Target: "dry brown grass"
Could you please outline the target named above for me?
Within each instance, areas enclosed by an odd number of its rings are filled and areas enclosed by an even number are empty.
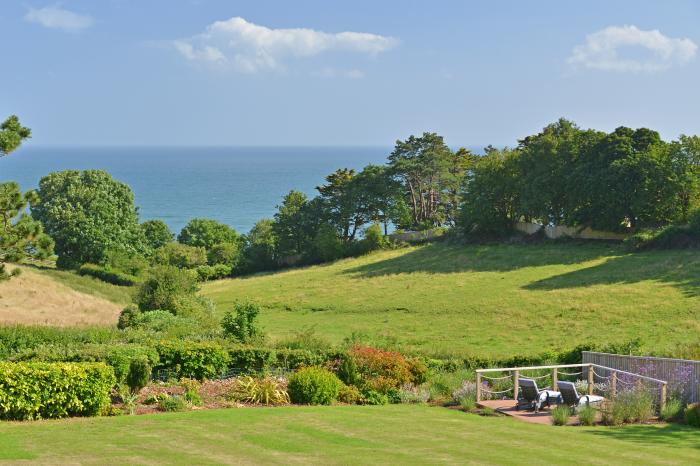
[[[103,298],[78,291],[56,281],[50,277],[27,268],[23,268],[21,275],[8,281],[0,282],[0,325],[17,324],[32,324],[62,326],[89,325],[115,325],[121,309],[120,305],[109,301]]]

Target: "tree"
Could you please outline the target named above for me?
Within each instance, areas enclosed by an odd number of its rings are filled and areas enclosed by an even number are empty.
[[[23,141],[31,137],[31,129],[22,126],[17,116],[12,115],[0,124],[0,157],[8,155],[19,147]]]
[[[329,223],[337,229],[341,240],[345,243],[353,241],[358,231],[369,219],[370,213],[366,202],[367,198],[361,186],[357,183],[355,170],[345,168],[337,170],[325,178],[326,184],[317,187],[325,216]]]
[[[233,270],[238,266],[240,259],[241,252],[239,243],[219,243],[210,248],[207,253],[207,261],[209,265],[215,265],[220,264],[230,266]]]
[[[271,270],[277,267],[277,244],[278,240],[273,228],[273,220],[269,219],[264,219],[257,222],[246,237],[241,262],[241,269],[244,273],[248,273],[266,270]]]
[[[384,166],[372,165],[368,165],[359,173],[354,177],[353,182],[362,199],[362,206],[370,221],[381,223],[384,228],[384,234],[388,234],[388,226],[390,222],[400,223],[398,212],[400,211],[399,206],[405,206],[402,197],[402,185],[392,177],[388,168]]]
[[[240,343],[246,344],[254,342],[263,336],[262,331],[259,327],[257,320],[260,310],[260,306],[251,302],[244,302],[242,303],[236,303],[234,307],[234,312],[227,311],[224,316],[221,323],[223,329],[224,335]]]
[[[173,266],[157,266],[152,269],[150,274],[140,287],[136,296],[136,302],[140,310],[145,312],[157,310],[165,310],[177,315],[184,305],[188,304],[191,299],[195,298],[195,294],[198,290],[198,285],[195,276],[187,270],[183,270]]]
[[[203,247],[208,250],[217,244],[224,243],[236,243],[241,239],[234,229],[227,225],[211,219],[195,218],[188,223],[181,231],[177,238],[179,242],[187,245]]]
[[[272,227],[277,240],[277,252],[279,258],[298,256],[303,256],[309,253],[319,225],[320,225],[324,205],[319,197],[310,201],[303,192],[292,190],[284,197],[282,204],[278,206],[278,211],[274,216]]]
[[[174,235],[170,230],[166,223],[160,220],[149,220],[142,223],[140,226],[143,232],[147,246],[152,250],[155,250],[173,241],[174,239]]]
[[[144,254],[146,250],[144,234],[138,223],[138,211],[134,204],[134,196],[129,186],[113,179],[108,173],[98,170],[89,170],[83,171],[70,170],[48,174],[40,180],[37,196],[31,202],[31,215],[42,223],[47,233],[55,240],[58,257],[57,266],[63,268],[73,268],[85,263],[104,263],[107,251],[119,251],[129,254]]]
[[[191,246],[175,242],[171,242],[156,250],[153,254],[152,261],[157,264],[174,266],[183,269],[190,269],[207,264],[207,252],[205,248],[201,247]]]
[[[404,185],[406,202],[411,212],[413,227],[419,228],[423,227],[438,226],[448,222],[448,216],[445,196],[450,187],[453,187],[451,170],[454,166],[453,154],[444,142],[442,137],[434,133],[424,133],[420,138],[412,135],[404,141],[398,140],[394,149],[389,158],[389,165],[392,175]]]
[[[24,212],[32,195],[30,194],[23,195],[18,184],[14,182],[0,183],[0,281],[8,278],[12,275],[19,273],[17,269],[9,274],[6,271],[5,262],[18,262],[26,258],[45,259],[52,254],[54,245],[53,240],[44,233],[41,223],[33,219]]]

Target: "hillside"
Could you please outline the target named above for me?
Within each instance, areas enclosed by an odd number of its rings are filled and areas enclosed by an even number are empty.
[[[659,251],[631,254],[618,246],[603,244],[573,244],[461,246],[438,243],[372,254],[358,259],[347,259],[331,264],[211,283],[204,286],[203,294],[212,298],[222,313],[238,299],[252,298],[265,306],[262,321],[267,332],[274,338],[284,338],[311,327],[316,333],[336,343],[356,333],[371,341],[382,341],[403,349],[444,355],[451,354],[509,355],[540,352],[553,348],[568,348],[583,342],[620,342],[640,337],[648,350],[665,350],[697,338],[700,328],[700,254],[696,251]]]
[[[84,277],[68,272],[22,267],[22,275],[0,283],[0,325],[19,324],[35,324],[60,326],[83,325],[114,325],[122,308],[129,300],[129,290],[104,283],[89,277]]]

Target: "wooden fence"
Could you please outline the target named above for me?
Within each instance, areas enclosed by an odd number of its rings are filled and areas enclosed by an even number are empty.
[[[669,396],[680,396],[688,402],[700,402],[700,361],[640,356],[634,356],[584,351],[582,359],[583,364],[592,364],[643,375],[667,381],[668,385]]]

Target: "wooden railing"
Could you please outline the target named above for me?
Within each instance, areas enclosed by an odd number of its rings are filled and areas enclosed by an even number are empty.
[[[552,390],[556,391],[559,378],[559,370],[569,368],[582,368],[581,372],[570,374],[562,373],[562,375],[583,375],[583,368],[586,368],[587,394],[592,396],[596,377],[595,367],[610,372],[610,376],[604,377],[599,375],[598,378],[609,380],[610,394],[613,399],[616,395],[618,382],[627,384],[631,382],[619,380],[620,375],[636,379],[638,387],[643,380],[659,385],[659,409],[663,408],[666,402],[667,394],[667,381],[595,364],[589,363],[579,364],[551,365],[498,368],[476,369],[476,401],[481,402],[484,389],[483,384],[484,373],[501,372],[508,372],[510,376],[502,377],[498,379],[512,378],[513,390],[513,398],[517,400],[519,392],[519,379],[523,371],[534,371],[551,370]],[[522,376],[522,378],[540,378],[548,376],[538,376],[532,377]],[[504,393],[502,392],[488,392],[492,393]]]

